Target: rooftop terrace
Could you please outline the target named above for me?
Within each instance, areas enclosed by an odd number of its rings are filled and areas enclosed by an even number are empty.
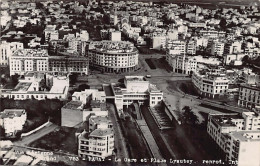
[[[238,114],[228,114],[226,115],[213,115],[212,120],[218,124],[219,126],[228,127],[233,127],[231,126],[235,127],[236,126],[234,122],[232,122],[232,120],[237,119],[243,119],[243,117]]]
[[[48,57],[48,53],[47,50],[41,49],[20,49],[16,51],[12,56],[27,57]]]

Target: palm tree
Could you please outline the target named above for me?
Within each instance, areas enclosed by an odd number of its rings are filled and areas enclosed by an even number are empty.
[[[182,123],[187,124],[193,125],[198,123],[199,122],[198,118],[194,113],[193,111],[192,113],[192,109],[188,106],[184,106],[182,110],[184,110],[184,114],[183,112],[182,116],[181,120],[182,118]]]

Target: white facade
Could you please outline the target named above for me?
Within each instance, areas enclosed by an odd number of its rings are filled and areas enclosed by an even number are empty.
[[[27,74],[29,75],[25,75],[25,79],[21,79],[14,89],[10,90],[1,90],[1,98],[5,97],[6,98],[12,98],[15,100],[23,100],[35,98],[37,100],[45,100],[46,98],[51,99],[66,99],[69,87],[69,77],[67,76],[60,76],[46,75],[46,80],[44,80],[43,74],[29,73]],[[49,85],[50,89],[49,91],[45,90],[44,91],[44,87],[41,87],[41,82],[45,82],[48,87]]]
[[[171,55],[167,54],[166,57],[166,59],[169,65],[173,68],[173,72],[188,74],[193,74],[191,73],[197,70],[197,61],[194,57],[181,55]]]
[[[113,31],[115,32],[110,32],[109,35],[109,39],[112,41],[121,41],[121,32],[119,31]]]
[[[256,85],[242,84],[241,83],[239,90],[239,92],[238,105],[244,107],[251,108],[255,108],[256,106],[260,106],[260,87]]]
[[[158,89],[155,85],[149,83],[149,81],[146,81],[143,76],[125,76],[124,82],[125,86],[125,88],[117,87],[112,85],[112,89],[115,95],[115,104],[118,110],[122,110],[124,105],[128,106],[132,104],[133,102],[137,102],[142,105],[142,104],[146,103],[150,106],[152,107],[158,104],[163,98],[163,92]]]
[[[0,113],[0,126],[2,126],[5,131],[5,133],[7,136],[11,136],[15,135],[17,131],[21,131],[23,129],[23,125],[25,124],[27,117],[26,111],[22,109],[5,109],[4,111]]]
[[[138,58],[139,54],[137,49],[136,48],[132,43],[124,41],[99,41],[95,42],[90,43],[88,52],[90,64],[92,66],[106,72],[125,72],[130,71],[136,69],[136,68],[138,64]]]
[[[211,46],[211,54],[214,55],[222,56],[224,52],[224,49],[225,43],[218,41],[213,41],[212,45]]]
[[[260,128],[259,121],[260,116],[252,112],[243,112],[241,116],[237,113],[231,114],[213,114],[209,116],[207,131],[212,138],[224,152],[226,155],[226,160],[230,161],[237,162],[238,166],[257,165],[259,165],[260,161],[259,157],[260,153],[260,138]]]
[[[112,124],[108,117],[104,116],[96,116],[91,115],[88,120],[89,129],[88,131],[84,130],[78,137],[78,153],[79,157],[86,159],[86,158],[93,159],[91,158],[100,159],[104,159],[110,156],[112,156],[114,148],[114,133]]]
[[[23,49],[24,48],[23,43],[17,42],[9,42],[11,43],[4,41],[2,41],[0,45],[0,64],[3,65],[9,65],[9,58],[15,51],[19,49]]]
[[[207,97],[213,98],[225,95],[228,89],[229,84],[229,80],[227,79],[225,75],[221,74],[213,73],[206,73],[204,74],[199,71],[195,71],[197,72],[193,72],[192,78],[192,82],[199,92],[201,94]]]
[[[166,36],[155,36],[151,38],[152,42],[151,40],[152,44],[151,42],[151,48],[154,49],[160,50],[165,47],[166,43]]]

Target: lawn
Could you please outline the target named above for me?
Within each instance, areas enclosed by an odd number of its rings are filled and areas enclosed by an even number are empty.
[[[199,96],[199,94],[195,88],[192,82],[184,82],[180,84],[179,89],[186,94],[187,94],[195,96]]]
[[[156,67],[154,63],[153,63],[151,59],[145,59],[145,61],[151,69],[156,69]]]
[[[64,127],[60,127],[54,131],[30,144],[28,145],[31,147],[40,148],[52,151],[57,151],[62,150],[60,151],[73,154],[77,154],[77,145],[76,140],[75,133],[77,129],[73,128]]]

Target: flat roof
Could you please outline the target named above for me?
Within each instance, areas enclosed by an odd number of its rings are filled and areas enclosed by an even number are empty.
[[[62,108],[69,109],[82,109],[80,107],[82,106],[82,102],[80,101],[71,101],[67,103],[67,104],[62,107]]]
[[[20,49],[16,51],[12,56],[25,57],[48,57],[48,53],[47,50],[43,49]]]
[[[145,81],[144,78],[144,76],[125,76],[125,79],[130,82],[141,81]]]
[[[106,129],[97,129],[90,133],[90,136],[93,136],[96,137],[94,136],[98,137],[110,135],[115,133],[114,132],[112,128],[108,128]]]
[[[0,117],[1,119],[6,118],[8,118],[19,117],[25,113],[25,110],[23,109],[6,109],[2,112],[0,112]]]
[[[230,136],[232,136],[236,139],[242,142],[249,142],[260,141],[260,131],[258,130],[254,131],[240,131],[232,132],[231,131]]]
[[[217,115],[213,115],[211,119],[216,123],[221,126],[226,127],[230,126],[231,127],[233,126],[234,127],[236,126],[234,122],[232,122],[232,120],[237,119],[245,119],[237,113],[238,114],[227,114]]]
[[[13,90],[13,91],[24,92],[28,90],[32,83],[30,82],[19,82]]]
[[[260,91],[260,85],[251,85],[247,84],[243,83],[245,84],[240,84],[240,86],[246,88],[254,90]]]
[[[93,116],[89,118],[97,124],[104,123],[111,123],[111,122],[108,117],[102,116],[95,116],[93,117]]]

